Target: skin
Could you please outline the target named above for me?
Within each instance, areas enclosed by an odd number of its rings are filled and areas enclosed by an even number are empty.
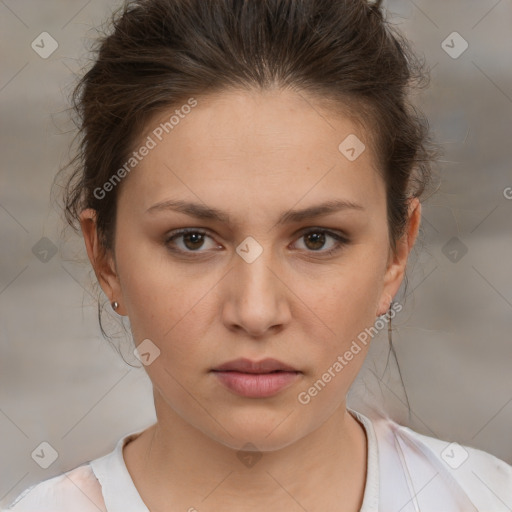
[[[359,511],[363,498],[366,470],[366,439],[364,429],[346,409],[345,397],[364,361],[366,347],[305,406],[298,402],[297,395],[311,387],[362,332],[387,310],[401,284],[408,257],[418,234],[422,208],[417,198],[410,200],[408,229],[392,254],[387,228],[385,187],[367,134],[347,117],[326,109],[303,93],[275,89],[265,92],[227,91],[198,99],[198,104],[125,178],[120,188],[114,254],[104,251],[98,242],[94,210],[83,210],[81,223],[88,254],[105,295],[119,303],[118,314],[128,315],[136,345],[148,338],[160,349],[160,355],[145,368],[153,384],[157,422],[124,448],[125,463],[140,494],[151,512],[168,510],[231,511],[290,510]],[[246,398],[231,393],[209,370],[240,356],[258,361],[271,356],[302,371],[295,383],[271,398]],[[363,210],[349,209],[281,225],[276,223],[282,213],[341,199],[361,204]],[[169,209],[147,210],[167,199],[190,201],[224,211],[232,222],[195,218]],[[337,244],[327,233],[323,244],[303,235],[306,228],[320,228],[344,235],[350,240],[331,255],[324,254]],[[366,143],[366,150],[352,163],[337,148],[350,133]],[[250,235],[264,248],[261,256],[248,264],[235,250]],[[199,228],[208,232],[203,241],[181,237],[166,245],[166,235],[180,228]],[[252,443],[263,457],[249,468],[236,455],[246,443]],[[146,135],[171,114],[164,112],[150,123]]]

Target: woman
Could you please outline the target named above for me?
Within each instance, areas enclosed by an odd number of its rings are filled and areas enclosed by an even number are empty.
[[[271,510],[386,511],[502,511],[512,507],[512,467],[488,453],[414,433],[390,420],[368,417],[347,407],[346,396],[362,365],[372,339],[361,336],[381,315],[394,316],[393,299],[399,288],[422,221],[420,199],[430,182],[430,147],[425,120],[408,104],[407,91],[422,72],[403,38],[386,24],[379,6],[359,0],[142,0],[129,3],[116,18],[112,34],[102,40],[95,63],[75,91],[83,144],[66,196],[68,220],[80,224],[91,265],[115,312],[129,319],[137,354],[152,381],[157,423],[120,439],[113,452],[27,489],[9,508],[15,511],[103,511],[116,512]]]

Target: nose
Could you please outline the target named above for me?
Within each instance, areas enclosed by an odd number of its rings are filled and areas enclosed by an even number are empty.
[[[256,260],[250,263],[237,255],[228,277],[222,313],[222,319],[228,329],[233,330],[243,331],[249,336],[257,338],[263,337],[271,332],[275,333],[283,329],[290,321],[291,315],[289,303],[291,292],[286,283],[278,264],[267,255],[267,251],[263,251]]]

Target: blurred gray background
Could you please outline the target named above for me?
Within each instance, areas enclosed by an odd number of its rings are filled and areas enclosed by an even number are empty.
[[[66,162],[73,130],[65,111],[76,73],[88,63],[86,51],[97,27],[120,2],[100,0],[0,0],[1,52],[0,81],[1,128],[0,155],[0,502],[4,505],[29,485],[110,451],[119,437],[154,422],[151,387],[143,370],[127,365],[100,333],[97,320],[96,299],[82,241],[70,232],[62,232],[63,223],[50,198],[50,187],[57,170]],[[393,323],[393,338],[412,412],[409,419],[404,413],[404,395],[395,375],[378,382],[393,417],[422,433],[480,448],[512,464],[512,169],[512,59],[512,2],[508,0],[392,0],[384,2],[394,23],[413,41],[416,51],[424,55],[432,69],[431,86],[414,99],[428,115],[433,132],[445,152],[438,167],[440,190],[424,204],[423,233],[410,261],[407,297],[404,291],[396,298],[406,306]],[[362,379],[372,379],[386,354],[387,329],[378,336]],[[43,470],[30,456],[42,442],[49,442],[59,456],[49,468]],[[121,335],[116,343],[127,360],[138,367],[130,345]],[[120,331],[114,320],[110,330]]]

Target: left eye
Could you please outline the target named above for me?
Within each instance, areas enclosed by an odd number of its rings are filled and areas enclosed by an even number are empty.
[[[344,245],[348,243],[348,240],[344,237],[338,234],[322,229],[312,229],[307,232],[302,234],[299,240],[304,240],[306,248],[310,250],[307,252],[318,252],[329,255],[337,251]],[[328,238],[335,240],[330,244],[330,248],[326,250],[321,250],[325,245]]]

